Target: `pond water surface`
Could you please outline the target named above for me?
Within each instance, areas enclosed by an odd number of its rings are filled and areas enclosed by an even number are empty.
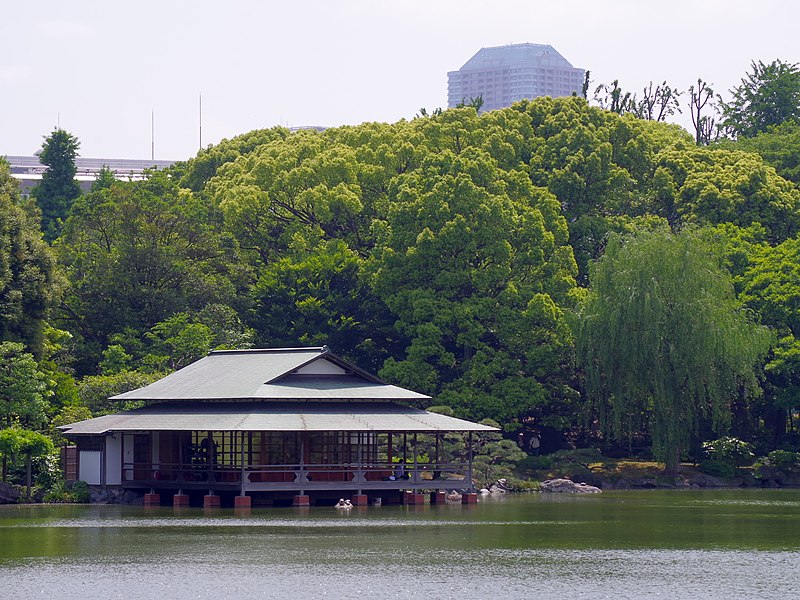
[[[113,506],[0,506],[0,578],[5,597],[87,599],[120,598],[543,598],[782,598],[800,598],[800,490],[728,490],[724,491],[620,491],[588,496],[570,496],[546,494],[511,495],[470,505],[368,507],[343,513],[333,508],[281,509],[254,508],[246,517],[227,509],[208,514],[201,509],[174,510]]]

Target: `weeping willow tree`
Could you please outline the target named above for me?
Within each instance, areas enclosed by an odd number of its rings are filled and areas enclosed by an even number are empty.
[[[587,392],[598,408],[599,417],[607,432],[622,440],[637,430],[651,434],[653,455],[665,463],[667,476],[675,476],[681,455],[698,434],[700,423],[710,423],[714,430],[723,431],[729,423],[731,400],[758,390],[756,372],[772,341],[768,331],[752,322],[736,300],[730,278],[699,231],[687,230],[674,234],[664,228],[625,238],[611,237],[603,257],[594,264],[590,272],[591,287],[577,319],[578,361],[586,376]]]

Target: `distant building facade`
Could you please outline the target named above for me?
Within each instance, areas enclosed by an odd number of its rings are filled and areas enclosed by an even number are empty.
[[[125,181],[143,179],[145,170],[150,169],[162,170],[172,166],[176,161],[167,160],[82,158],[78,157],[75,161],[76,169],[76,179],[84,192],[88,191],[104,166],[114,172],[116,179]],[[5,156],[9,163],[11,176],[19,181],[21,193],[25,196],[29,195],[32,188],[39,184],[47,167],[40,163],[38,156]]]
[[[576,68],[550,45],[526,43],[482,48],[458,70],[448,73],[448,107],[452,108],[463,102],[468,103],[472,99],[482,97],[483,101],[481,112],[506,107],[519,100],[545,96],[558,97],[576,94],[581,96],[585,75],[585,69]]]

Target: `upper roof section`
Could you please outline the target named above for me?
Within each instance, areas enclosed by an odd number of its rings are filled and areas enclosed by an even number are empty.
[[[515,65],[534,65],[545,64],[558,67],[573,68],[572,64],[568,61],[550,45],[542,44],[525,43],[521,44],[513,44],[502,46],[482,48],[461,67],[460,71],[466,71],[484,69],[495,69]]]
[[[113,400],[174,401],[221,400],[404,400],[410,401],[429,399],[428,396],[388,384],[331,353],[326,346],[318,347],[217,351],[147,386],[115,396]]]

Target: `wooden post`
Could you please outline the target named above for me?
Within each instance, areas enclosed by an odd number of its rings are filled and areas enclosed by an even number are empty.
[[[468,480],[468,489],[474,492],[473,478],[472,465],[473,459],[472,436],[471,430],[468,434],[468,470],[467,474]]]
[[[206,438],[207,442],[206,455],[206,459],[208,470],[208,481],[215,481],[213,470],[214,457],[212,432],[208,429]]]
[[[357,432],[357,457],[358,471],[356,477],[359,481],[359,482],[364,480],[364,470],[363,463],[362,446],[364,438],[362,432]],[[359,488],[358,494],[361,495],[361,491]]]
[[[183,432],[177,432],[178,446],[178,466],[177,481],[181,482],[184,481],[184,472],[185,468],[184,461],[184,447]],[[123,436],[123,442],[124,440],[124,434]]]
[[[305,434],[300,433],[300,447],[299,466],[299,470],[297,478],[298,482],[302,482],[307,481],[306,477],[304,473],[305,455]],[[300,495],[304,495],[304,491],[301,490]]]
[[[413,453],[413,459],[414,463],[413,474],[413,482],[418,483],[419,481],[418,462],[417,439],[417,435],[416,431],[413,435],[413,446],[414,444]]]
[[[245,438],[245,434],[244,430],[241,434],[241,454],[240,487],[240,497],[245,497]]]

